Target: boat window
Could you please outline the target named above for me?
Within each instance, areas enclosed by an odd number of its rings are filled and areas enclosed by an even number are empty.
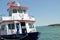
[[[14,24],[8,24],[8,28],[11,29],[15,29],[15,28]]]
[[[13,13],[17,13],[17,10],[15,9],[13,9]]]
[[[20,9],[17,10],[19,11],[17,12],[22,13],[22,10]]]
[[[21,26],[25,26],[25,22],[21,22]]]
[[[2,25],[1,28],[3,31],[5,29],[5,25]]]
[[[24,13],[26,13],[26,10],[23,10]]]
[[[29,23],[29,28],[34,28],[33,24]]]
[[[23,28],[27,28],[25,26],[25,22],[21,22],[21,27]]]

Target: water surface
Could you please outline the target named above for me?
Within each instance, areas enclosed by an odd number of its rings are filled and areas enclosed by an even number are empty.
[[[41,27],[37,27],[37,31],[41,33],[38,37],[39,37],[38,40],[60,40],[60,26],[39,26]]]

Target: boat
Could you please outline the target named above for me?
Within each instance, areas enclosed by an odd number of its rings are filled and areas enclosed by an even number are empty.
[[[12,2],[8,2],[7,4],[9,8],[6,10],[10,13],[9,14],[8,16],[2,16],[0,19],[0,40],[5,39],[14,39],[27,40],[37,40],[38,38],[39,32],[36,31],[36,26],[35,28],[34,24],[36,21],[36,19],[32,16],[28,15],[28,11],[27,13],[28,8],[25,6],[21,6],[19,2],[17,1],[10,1]]]

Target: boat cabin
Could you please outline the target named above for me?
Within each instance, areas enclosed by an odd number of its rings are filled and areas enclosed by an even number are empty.
[[[36,32],[36,28],[34,26],[35,18],[31,16],[28,15],[27,10],[28,8],[24,6],[20,6],[18,2],[18,4],[14,4],[12,1],[12,3],[9,7],[7,11],[9,12],[9,16],[1,17],[0,20],[0,35],[5,35],[18,34],[22,34],[27,33]],[[10,3],[10,2],[9,1],[9,3]],[[15,5],[12,5],[13,4]]]

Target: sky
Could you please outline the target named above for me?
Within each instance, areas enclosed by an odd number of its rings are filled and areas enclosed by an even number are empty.
[[[20,2],[21,6],[27,6],[28,8],[28,14],[34,16],[36,19],[35,25],[38,26],[42,26],[51,24],[55,24],[58,23],[59,25],[60,21],[60,0],[16,0]],[[10,1],[14,1],[12,0],[0,0],[0,16],[7,16],[8,14],[7,10],[8,8],[7,3]]]

